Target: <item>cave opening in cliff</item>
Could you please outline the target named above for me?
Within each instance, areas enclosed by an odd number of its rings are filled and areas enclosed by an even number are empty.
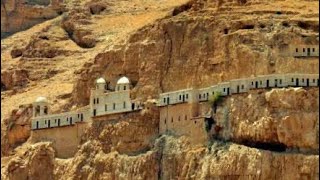
[[[240,29],[254,29],[254,25],[250,24],[249,25],[245,25]]]
[[[8,90],[7,89],[5,85],[1,82],[1,92],[4,91]]]
[[[243,141],[240,143],[246,146],[259,149],[272,151],[279,152],[285,152],[287,148],[288,147],[284,144],[280,143],[269,142],[271,143],[264,142],[261,142],[257,141],[257,142],[247,140]]]
[[[175,16],[185,11],[189,10],[192,6],[192,5],[188,3],[188,4],[183,5],[174,9],[172,13],[172,16]]]
[[[224,34],[228,34],[229,32],[229,30],[228,29],[224,29]]]
[[[207,132],[209,132],[214,124],[215,124],[215,122],[213,118],[214,117],[209,117],[211,118],[205,118],[205,128]]]

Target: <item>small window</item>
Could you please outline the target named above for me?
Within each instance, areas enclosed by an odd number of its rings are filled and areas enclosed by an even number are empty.
[[[105,105],[105,111],[107,111],[107,105]]]
[[[171,121],[173,124],[173,118],[172,116]]]
[[[181,95],[179,95],[179,100],[181,100]]]
[[[185,120],[187,120],[187,115],[185,115]]]
[[[198,121],[194,121],[195,125],[197,122]]]
[[[116,108],[116,104],[114,102],[113,104],[113,110],[117,109]]]
[[[292,78],[292,82],[294,82],[294,78]]]
[[[47,120],[45,120],[45,124],[47,124]]]
[[[180,121],[180,115],[178,118],[178,121]]]
[[[70,117],[70,121],[72,121],[72,117]]]
[[[223,92],[225,92],[225,88],[223,88]]]
[[[201,94],[199,94],[199,99],[201,99]]]
[[[77,117],[80,118],[80,114],[78,114]]]
[[[164,102],[165,104],[166,102],[166,98],[163,98]]]
[[[210,93],[205,94],[207,95],[207,99],[209,95],[209,94]]]
[[[303,84],[304,83],[304,79],[302,79]]]
[[[93,102],[94,105],[96,103],[96,99],[94,97]]]
[[[188,94],[186,94],[186,99],[188,99]]]
[[[298,52],[298,48],[296,48],[296,52]]]
[[[97,98],[97,104],[99,104],[99,98]]]
[[[69,120],[68,116],[66,120],[69,121]]]
[[[282,80],[281,78],[279,83],[282,84]]]
[[[164,119],[164,123],[166,124],[166,119]]]
[[[305,52],[305,48],[303,48],[303,52]]]
[[[315,79],[313,79],[313,83],[315,83]]]
[[[54,122],[56,123],[57,119],[56,118]]]
[[[126,86],[124,86],[123,90],[126,90]]]
[[[244,89],[244,85],[241,85],[241,88]]]
[[[126,102],[123,103],[123,108],[126,108]]]
[[[315,48],[312,48],[312,51],[315,52]]]
[[[254,85],[254,82],[252,82],[251,85]]]
[[[260,85],[262,85],[262,81],[260,81]]]
[[[214,91],[212,91],[212,95],[214,95]]]

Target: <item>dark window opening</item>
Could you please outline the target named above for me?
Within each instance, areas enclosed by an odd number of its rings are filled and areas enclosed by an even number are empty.
[[[268,89],[269,85],[269,80],[267,80],[266,82],[266,86]]]
[[[281,78],[279,84],[282,84],[282,80]]]
[[[80,118],[82,118],[79,120],[83,121],[84,117],[83,119],[83,115],[82,113]]]
[[[188,99],[188,94],[186,94],[186,99]]]
[[[93,102],[94,105],[96,103],[96,99],[94,97]]]
[[[113,104],[113,110],[117,109],[116,108],[116,104],[114,102]]]
[[[302,80],[302,83],[304,83],[304,77]]]
[[[256,81],[255,86],[255,88],[258,88],[258,81]]]
[[[58,119],[58,126],[60,126],[60,119]]]
[[[305,48],[303,48],[303,52],[305,52]]]
[[[96,109],[94,109],[93,112],[93,116],[96,116]]]
[[[241,89],[244,89],[244,85],[243,86],[242,84]]]
[[[167,98],[167,104],[171,103],[170,102],[170,100],[168,96]]]
[[[198,121],[194,121],[195,125],[197,122]]]
[[[48,107],[46,105],[44,108],[44,114],[48,114]]]
[[[298,52],[298,48],[296,48],[296,52]]]
[[[187,115],[185,115],[185,120],[187,120]]]
[[[123,103],[123,108],[126,108],[126,102]]]
[[[50,128],[50,120],[48,120],[48,128]]]
[[[70,125],[72,125],[72,117],[70,117]]]
[[[181,100],[181,95],[179,95],[179,100]]]
[[[312,48],[312,51],[315,52],[315,48]]]
[[[99,98],[97,98],[97,104],[99,104]]]
[[[292,78],[292,82],[294,82],[294,78]]]
[[[237,93],[239,93],[240,89],[239,84],[237,87]]]
[[[223,92],[225,92],[225,88],[223,88]]]
[[[309,86],[309,79],[307,79],[306,82],[306,86]]]
[[[180,121],[180,115],[178,118],[178,121]]]
[[[184,103],[185,99],[185,95],[182,96],[182,100]]]
[[[124,86],[123,90],[126,90],[126,86]]]
[[[172,116],[171,121],[173,124],[173,118]]]
[[[131,105],[133,111],[135,108],[135,103],[133,103]]]
[[[164,102],[165,104],[166,102],[166,98],[163,98]]]
[[[105,107],[105,111],[109,110],[108,109],[106,104]]]
[[[166,119],[164,119],[164,123],[166,124]]]
[[[39,127],[39,122],[37,120],[36,125],[36,129],[40,128]]]

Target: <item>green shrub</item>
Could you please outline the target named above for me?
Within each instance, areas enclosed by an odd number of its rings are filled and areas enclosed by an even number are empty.
[[[210,96],[208,101],[211,107],[212,107],[219,104],[222,100],[221,92],[215,92],[214,94]]]

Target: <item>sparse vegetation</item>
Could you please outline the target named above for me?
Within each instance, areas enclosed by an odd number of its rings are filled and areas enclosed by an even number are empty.
[[[214,94],[209,97],[208,103],[209,103],[211,107],[216,106],[220,103],[221,103],[222,99],[221,92],[215,92]]]

